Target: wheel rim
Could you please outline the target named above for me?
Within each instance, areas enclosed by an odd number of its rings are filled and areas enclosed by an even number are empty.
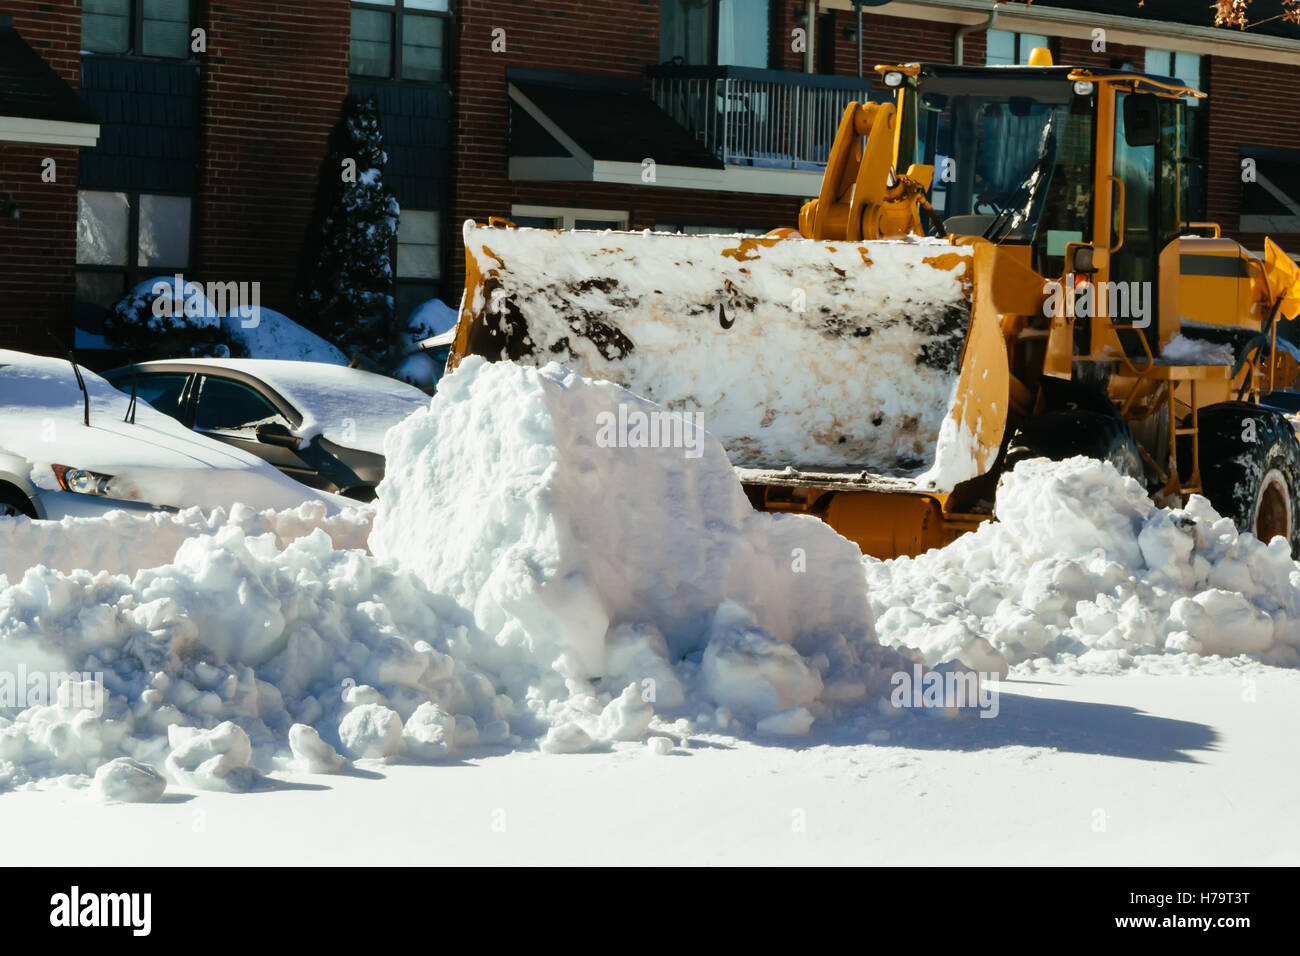
[[[1285,478],[1275,469],[1265,475],[1255,507],[1254,530],[1257,538],[1266,543],[1270,542],[1275,536],[1280,536],[1289,541],[1291,534],[1291,516],[1290,497]]]

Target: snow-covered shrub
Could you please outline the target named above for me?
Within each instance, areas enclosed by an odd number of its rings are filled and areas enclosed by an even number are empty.
[[[139,361],[183,357],[246,357],[249,350],[227,327],[199,284],[187,281],[182,289],[175,280],[160,279],[145,280],[128,292],[105,317],[104,337],[112,347],[132,352]]]

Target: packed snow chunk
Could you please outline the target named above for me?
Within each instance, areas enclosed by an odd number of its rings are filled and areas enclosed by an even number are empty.
[[[1217,514],[1205,498],[1193,494],[1184,508],[1158,508],[1134,480],[1120,476],[1108,463],[1078,457],[1064,462],[1026,461],[1004,477],[997,492],[996,519],[946,547],[914,558],[865,562],[879,638],[884,644],[917,647],[931,666],[954,660],[981,673],[1006,676],[1006,665],[1045,659],[1084,670],[1112,671],[1132,667],[1146,655],[1255,655],[1274,664],[1292,661],[1300,644],[1300,567],[1281,538],[1266,545]]]
[[[543,751],[549,753],[577,753],[585,751],[591,748],[595,742],[588,733],[575,723],[564,723],[552,727],[547,733],[540,745]]]
[[[252,744],[247,732],[228,719],[210,730],[173,725],[168,728],[168,741],[172,751],[165,760],[168,773],[180,784],[207,790],[246,791],[257,783],[262,775],[252,765]]]
[[[1179,598],[1170,610],[1170,623],[1188,634],[1200,644],[1202,653],[1230,656],[1243,653],[1259,653],[1268,650],[1274,644],[1274,626],[1270,616],[1253,605],[1240,594],[1213,588],[1199,593],[1193,598]]]
[[[354,759],[373,758],[391,758],[399,755],[402,749],[403,723],[398,713],[390,708],[377,703],[361,704],[347,712],[339,726],[339,736],[345,752]]]
[[[402,739],[406,755],[416,760],[433,761],[447,757],[455,749],[456,731],[456,718],[446,713],[434,703],[426,702],[421,704],[406,722],[402,731]]]
[[[663,736],[653,736],[647,739],[646,744],[647,749],[650,754],[660,756],[670,755],[674,749],[674,744],[671,738]]]
[[[808,734],[815,719],[806,707],[799,706],[772,714],[758,721],[756,728],[758,733],[776,736],[803,736]]]
[[[101,765],[95,773],[91,786],[91,797],[101,802],[141,803],[157,802],[166,790],[166,778],[151,766],[128,757],[121,757]]]
[[[613,740],[628,741],[640,739],[648,730],[655,713],[654,708],[645,698],[642,690],[636,683],[628,685],[621,694],[613,700],[602,710],[599,720],[599,737],[603,740]]]
[[[25,672],[21,661],[47,659],[50,652],[27,644],[17,655],[13,646],[0,645],[0,667],[4,668],[0,685],[0,789],[28,784],[45,777],[91,775],[102,761],[103,752],[116,754],[131,730],[130,714],[110,705],[109,696],[98,680],[60,679],[53,702],[40,689],[47,681],[29,679],[38,675],[36,667],[30,669],[30,678],[19,688],[12,681],[13,675]],[[29,696],[36,690],[36,699],[25,700],[31,705],[17,712],[11,721],[5,719],[5,713],[14,713],[12,695],[14,691]]]
[[[801,658],[823,654],[842,699],[862,698],[884,664],[875,641],[857,548],[820,521],[806,516],[774,516],[754,512],[721,446],[697,425],[609,383],[589,381],[554,365],[541,369],[468,357],[443,381],[431,405],[389,431],[385,444],[387,463],[369,543],[374,554],[412,569],[434,592],[447,595],[471,610],[486,639],[475,659],[501,676],[503,690],[551,725],[573,719],[594,739],[604,739],[599,712],[632,682],[653,690],[656,709],[680,707],[691,691],[673,670],[682,657],[705,650],[720,606],[732,600],[749,612],[747,629],[764,634],[748,652],[719,643],[710,656],[719,690],[765,713],[814,700],[823,681]],[[602,699],[565,715],[550,706],[575,695],[580,684]]]
[[[324,741],[313,727],[300,723],[296,723],[289,729],[288,742],[296,764],[302,770],[309,773],[332,773],[346,768],[349,762],[339,754],[334,748]]]
[[[821,676],[806,663],[794,649],[754,625],[752,617],[735,602],[727,602],[718,609],[702,662],[702,678],[713,700],[741,715],[758,720],[781,711],[811,703],[817,699],[823,688]]]

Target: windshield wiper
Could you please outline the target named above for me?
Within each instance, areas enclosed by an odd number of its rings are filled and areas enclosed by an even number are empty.
[[[87,388],[74,356],[73,350],[67,347],[52,331],[47,329],[47,333],[50,338],[66,356],[73,368],[77,383],[83,396],[83,422],[86,427],[90,427],[90,402]]]
[[[1056,153],[1054,131],[1057,117],[1053,114],[1044,128],[1038,159],[1025,178],[1015,191],[1009,204],[1000,211],[982,236],[997,245],[1015,228],[1031,217],[1038,194],[1049,177]],[[1021,218],[1016,219],[1017,214],[1021,214]]]
[[[131,395],[127,410],[123,420],[125,423],[135,424],[135,417],[137,402],[137,368],[134,362],[131,364],[132,384]]]

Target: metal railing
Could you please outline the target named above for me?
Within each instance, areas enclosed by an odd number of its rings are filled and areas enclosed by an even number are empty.
[[[849,102],[890,99],[885,91],[872,91],[870,78],[847,78],[735,67],[699,67],[664,65],[647,69],[653,100],[725,164],[777,169],[820,171],[824,168],[842,115]]]

